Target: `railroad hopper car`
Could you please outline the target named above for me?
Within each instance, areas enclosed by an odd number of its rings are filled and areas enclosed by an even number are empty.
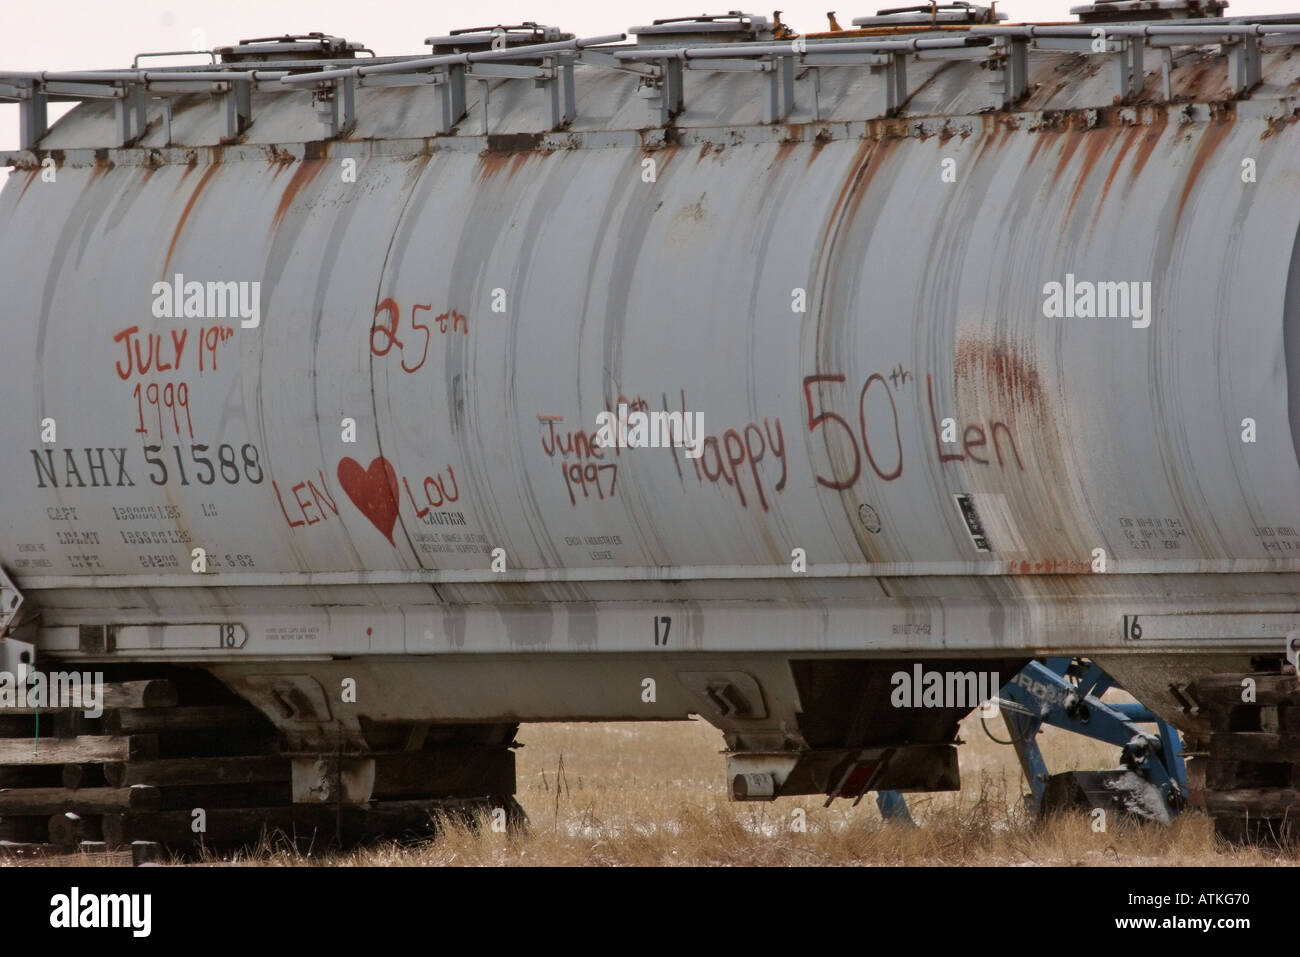
[[[1284,662],[1289,634],[1300,645],[1300,57],[1300,17],[1230,17],[1220,5],[1164,0],[1093,3],[1062,24],[1015,24],[989,9],[958,4],[840,18],[810,33],[749,13],[667,20],[589,39],[533,23],[434,35],[420,56],[376,57],[360,43],[320,34],[240,41],[198,65],[0,74],[0,97],[15,106],[23,138],[0,197],[0,568],[3,573],[0,724],[0,840],[192,841],[195,807],[206,809],[208,839],[243,839],[255,825],[345,821],[356,835],[393,833],[433,807],[490,805],[515,818],[513,745],[520,722],[706,719],[725,733],[728,782],[737,798],[957,789],[956,725],[978,702],[947,694],[972,675],[1009,678],[1034,657],[1073,656],[1094,661],[1204,754],[1250,737],[1273,790],[1251,813],[1281,820],[1294,808],[1300,701]],[[75,675],[103,676],[98,709],[56,700]],[[899,706],[899,684],[934,672],[947,696]],[[1244,711],[1223,692],[1257,673],[1263,695]],[[1223,816],[1242,787],[1220,776]],[[51,694],[23,700],[40,674]]]

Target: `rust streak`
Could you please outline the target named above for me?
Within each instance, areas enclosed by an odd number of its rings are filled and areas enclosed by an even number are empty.
[[[863,175],[857,178],[853,185],[853,189],[848,208],[845,214],[846,220],[852,221],[857,215],[863,201],[866,197],[875,175],[883,166],[888,159],[891,153],[895,152],[903,141],[898,139],[889,139],[880,142],[877,148],[873,153]]]
[[[860,144],[850,165],[853,172],[843,184],[827,222],[827,227],[819,248],[819,259],[825,254],[826,248],[840,222],[840,214],[845,202],[859,181],[865,174],[877,141],[863,139]]]
[[[1130,179],[1134,181],[1142,171],[1164,134],[1168,121],[1168,111],[1161,109],[1156,109],[1152,121],[1145,129],[1141,137],[1141,144],[1136,154]]]
[[[819,156],[827,143],[831,142],[831,135],[828,129],[823,128],[812,140],[812,146],[805,166],[810,166]]]
[[[784,164],[799,144],[797,141],[787,139],[780,142],[772,164],[774,166],[784,165]]]
[[[1101,157],[1115,142],[1121,131],[1117,129],[1111,129],[1108,136],[1104,131],[1096,131],[1090,136],[1084,133],[1084,153],[1081,169],[1067,209],[1067,217],[1071,213],[1085,185],[1092,175],[1093,171]]]
[[[1229,118],[1216,120],[1210,124],[1203,134],[1190,168],[1180,197],[1177,214],[1175,218],[1176,223],[1180,218],[1187,200],[1202,170],[1212,154],[1232,131],[1234,114],[1229,114]]]
[[[219,167],[215,164],[209,166],[202,176],[187,202],[177,224],[171,240],[162,273],[165,277],[169,268],[176,244],[184,227],[188,217],[198,198]]]
[[[1077,127],[1069,126],[1062,134],[1062,145],[1060,155],[1052,175],[1053,184],[1058,183],[1071,162],[1080,144],[1080,139],[1083,134]]]
[[[656,175],[661,176],[678,153],[681,147],[675,142],[669,142],[659,149],[652,152],[656,160]]]
[[[1142,127],[1135,126],[1125,131],[1121,145],[1102,187],[1101,198],[1104,200],[1122,164],[1125,157],[1136,141],[1140,138]],[[1098,213],[1102,204],[1098,203]]]
[[[1094,213],[1091,222],[1094,227],[1099,218],[1109,191],[1122,165],[1127,154],[1141,137],[1143,130],[1143,126],[1133,126],[1125,129],[1121,134],[1122,140],[1118,151],[1113,161],[1109,172],[1103,184],[1099,201],[1095,205]]]
[[[1006,146],[1019,132],[1018,128],[1002,121],[995,117],[986,115],[980,117],[981,123],[980,144],[974,158],[970,162],[970,168],[977,168],[984,162],[986,157],[991,154],[995,156],[1003,153]]]
[[[1083,142],[1083,169],[1079,169],[1079,176],[1070,195],[1070,204],[1066,208],[1066,217],[1074,212],[1074,204],[1079,202],[1079,194],[1082,194],[1084,185],[1092,178],[1092,171],[1096,166],[1102,155],[1112,147],[1119,134],[1119,130],[1110,130],[1109,137],[1100,130],[1090,136],[1084,133]]]
[[[272,169],[272,174],[273,178],[277,178],[283,171],[293,165],[295,160],[292,154],[286,151],[282,151],[273,144],[269,147],[268,162]]]
[[[1060,130],[1053,128],[1041,128],[1034,133],[1034,142],[1029,159],[1026,165],[1027,168],[1033,168],[1040,154],[1050,145],[1056,143],[1060,136]]]
[[[479,156],[479,181],[485,181],[494,177],[504,169],[511,160],[511,154],[486,151]]]
[[[504,171],[508,179],[513,179],[530,157],[540,154],[527,150],[510,151],[502,150],[489,150],[479,154],[479,181],[485,181],[494,177]]]
[[[298,193],[307,183],[320,173],[325,161],[304,159],[287,185],[282,195],[273,218],[273,226],[278,226]]]

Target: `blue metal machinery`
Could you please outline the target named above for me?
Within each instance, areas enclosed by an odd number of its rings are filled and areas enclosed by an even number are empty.
[[[1052,776],[1035,739],[1044,725],[1051,725],[1121,747],[1120,770],[1103,772],[1078,772],[1074,775],[1085,792],[1103,791],[1122,798],[1119,806],[1143,816],[1168,821],[1179,812],[1187,794],[1187,776],[1182,754],[1182,743],[1176,729],[1139,703],[1108,703],[1100,700],[1109,688],[1118,687],[1100,667],[1086,660],[1061,657],[1032,661],[1001,688],[998,707],[1011,734],[1010,744],[1014,745],[1031,792],[1025,798],[1030,811],[1041,811]],[[895,792],[880,792],[876,800],[884,818],[911,821],[904,798]],[[1147,792],[1147,800],[1134,799],[1137,784]],[[1139,726],[1155,724],[1154,733]]]

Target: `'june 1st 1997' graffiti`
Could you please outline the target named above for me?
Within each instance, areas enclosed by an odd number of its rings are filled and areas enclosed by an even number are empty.
[[[804,377],[802,392],[807,432],[830,459],[826,467],[813,463],[813,477],[820,486],[840,492],[858,485],[868,467],[881,482],[894,482],[904,472],[904,448],[899,402],[916,403],[916,375],[899,365],[887,373],[871,373],[855,388],[857,405],[846,417],[839,404],[840,391],[848,384],[845,374],[828,372]],[[706,434],[699,458],[682,460],[677,447],[665,446],[682,480],[693,471],[698,483],[730,488],[741,506],[769,510],[772,496],[785,490],[789,475],[786,434],[780,417],[767,417]],[[613,498],[617,490],[618,462],[625,450],[600,447],[595,430],[567,428],[561,414],[538,414],[541,446],[545,456],[558,462],[571,504]],[[925,400],[934,434],[934,449],[940,465],[962,464],[1025,468],[1009,426],[1001,421],[950,423],[955,438],[946,439],[935,406],[933,378],[925,375]],[[646,399],[621,396],[606,411],[626,403],[630,411],[649,411]],[[685,415],[689,406],[685,390],[680,391],[680,410],[670,410],[666,394],[662,398],[663,412]]]

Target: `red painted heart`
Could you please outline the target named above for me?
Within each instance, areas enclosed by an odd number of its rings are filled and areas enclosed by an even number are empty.
[[[395,546],[393,532],[398,516],[398,486],[397,477],[391,465],[382,456],[375,458],[365,470],[355,459],[346,457],[340,461],[337,470],[339,483],[351,501],[375,526]]]

